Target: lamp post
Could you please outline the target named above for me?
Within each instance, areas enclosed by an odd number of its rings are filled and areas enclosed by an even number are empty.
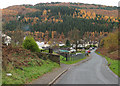
[[[20,16],[18,16],[17,19],[19,23],[18,27],[19,31],[21,27],[20,26]],[[19,44],[19,41],[18,41],[14,44],[17,45]]]
[[[22,16],[18,16],[17,19],[19,22],[19,30],[20,28],[20,17]]]

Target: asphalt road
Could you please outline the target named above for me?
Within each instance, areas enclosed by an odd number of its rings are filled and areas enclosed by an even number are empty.
[[[74,66],[70,69],[58,79],[55,83],[56,84],[118,84],[118,78],[113,75],[106,67],[106,65],[105,61],[102,57],[98,55],[93,51],[90,56],[93,58],[88,61],[79,65],[75,66]]]

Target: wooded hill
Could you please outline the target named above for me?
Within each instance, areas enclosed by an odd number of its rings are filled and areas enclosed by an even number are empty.
[[[83,36],[85,32],[106,32],[110,32],[117,28],[119,20],[117,16],[117,7],[113,7],[100,5],[96,5],[92,4],[92,5],[80,3],[67,3],[54,2],[50,3],[40,3],[33,6],[34,5],[28,5],[12,6],[5,9],[1,9],[3,10],[3,27],[4,31],[8,30],[13,31],[17,29],[18,28],[20,28],[25,31],[30,31],[34,32],[35,31],[46,32],[46,30],[50,32],[52,31],[56,31],[60,33],[60,34],[63,32],[65,36],[68,36],[68,32],[76,28],[81,31],[80,32],[81,37]],[[20,15],[21,16],[20,19],[16,18]]]

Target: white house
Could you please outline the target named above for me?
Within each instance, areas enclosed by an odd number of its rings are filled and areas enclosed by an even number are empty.
[[[65,46],[65,44],[61,43],[60,42],[59,46]]]
[[[72,49],[68,52],[76,52],[76,50],[74,49]]]
[[[69,52],[76,52],[76,50],[72,47],[71,47]]]
[[[8,46],[11,42],[11,37],[7,36],[6,34],[2,34],[2,39],[3,37],[4,43]]]
[[[44,44],[44,42],[40,42],[36,41],[36,42],[40,49],[44,49],[42,48]]]
[[[43,49],[43,47],[47,48],[45,47],[50,47],[50,45],[48,44],[46,44],[43,42],[36,41],[36,42],[40,49]]]

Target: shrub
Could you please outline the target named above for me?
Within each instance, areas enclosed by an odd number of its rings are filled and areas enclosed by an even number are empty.
[[[103,47],[109,50],[109,52],[112,52],[118,50],[118,33],[119,35],[118,30],[117,30],[113,32],[108,34],[108,36],[103,38],[100,43],[101,47]]]
[[[24,41],[23,44],[23,46],[24,48],[29,50],[33,52],[39,52],[40,50],[38,46],[33,37],[29,36],[27,36]]]
[[[89,45],[85,47],[85,49],[89,49],[90,47],[90,45]]]

